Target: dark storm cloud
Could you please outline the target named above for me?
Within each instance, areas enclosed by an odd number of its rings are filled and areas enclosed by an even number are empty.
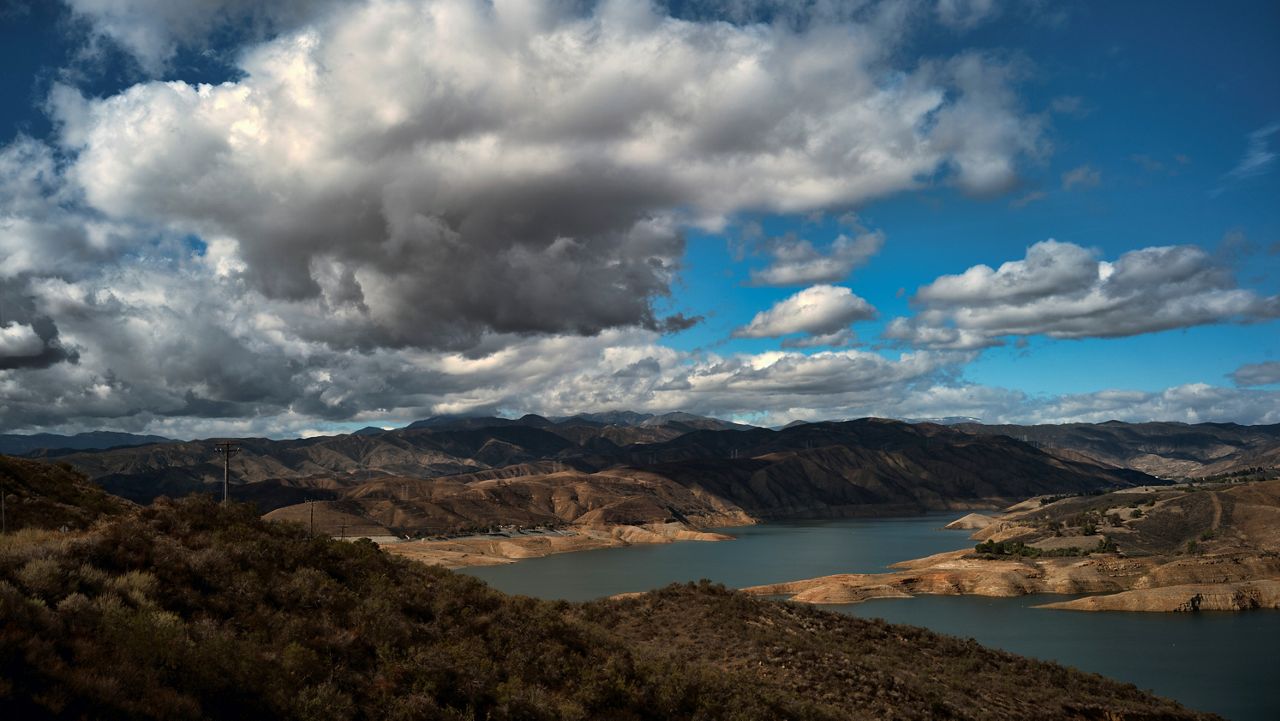
[[[79,357],[77,352],[64,348],[58,338],[57,327],[50,318],[32,318],[29,325],[14,322],[6,324],[0,323],[0,370],[6,370],[30,368],[46,368],[54,364],[63,362],[76,363]]]

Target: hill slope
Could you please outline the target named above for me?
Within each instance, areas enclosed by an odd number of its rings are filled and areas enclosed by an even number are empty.
[[[733,719],[988,718],[1107,719],[1200,718],[1175,704],[1149,696],[1134,687],[930,633],[759,600],[713,587],[676,587],[625,601],[576,605],[502,596],[474,579],[388,556],[371,543],[309,538],[302,527],[262,522],[247,505],[221,509],[205,498],[156,504],[101,526],[70,543],[41,541],[0,547],[0,708],[6,718],[567,719]]]
[[[535,526],[643,524],[675,521],[697,525],[735,525],[751,519],[760,520],[899,514],[994,504],[1046,493],[1080,492],[1155,480],[1142,474],[1059,459],[1009,438],[975,436],[943,428],[869,419],[842,423],[811,424],[787,430],[696,431],[664,443],[619,449],[611,458],[634,462],[597,471],[575,470],[569,462],[589,467],[611,457],[572,457],[549,473],[545,462],[433,479],[383,477],[338,489],[338,499],[311,506],[301,504],[272,511],[272,519],[308,520],[318,511],[324,532],[337,533],[336,523],[365,534],[424,535],[482,529],[499,525]]]
[[[103,431],[94,431],[69,436],[49,433],[29,434],[0,434],[0,454],[17,455],[26,455],[38,452],[77,450],[96,450],[126,446],[134,446],[169,442],[170,439],[153,435],[141,435]]]
[[[1195,478],[1240,472],[1251,469],[1280,470],[1280,425],[1244,426],[1228,423],[1126,423],[1113,421],[1099,424],[1071,424],[1026,426],[1010,425],[957,424],[954,428],[976,434],[1009,436],[1051,451],[1066,450],[1108,465],[1138,470],[1163,477],[1178,478]]]
[[[109,494],[69,467],[0,455],[0,491],[5,497],[5,527],[10,532],[28,528],[56,529],[65,526],[70,529],[84,529],[100,517],[121,514],[133,504]]]

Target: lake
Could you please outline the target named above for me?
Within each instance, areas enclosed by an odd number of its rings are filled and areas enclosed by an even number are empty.
[[[1036,609],[1031,606],[1064,597],[1041,596],[1001,599],[977,597],[929,596],[908,599],[887,599],[825,609],[917,625],[956,636],[971,637],[986,645],[1107,675],[1180,701],[1191,708],[1215,712],[1235,721],[1280,720],[1280,612],[1175,614],[1089,613]],[[759,525],[721,530],[737,540],[717,543],[688,542],[562,554],[501,566],[463,569],[502,591],[550,599],[585,600],[705,578],[736,588],[840,573],[884,571],[890,563],[971,546],[967,532],[940,530],[958,514],[891,519],[857,519]]]

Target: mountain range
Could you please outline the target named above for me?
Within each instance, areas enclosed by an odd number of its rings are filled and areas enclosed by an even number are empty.
[[[351,434],[290,440],[240,438],[229,465],[233,496],[282,517],[299,518],[305,501],[321,501],[321,517],[329,524],[402,535],[456,532],[505,524],[528,526],[584,523],[725,522],[899,513],[974,506],[1040,494],[1075,493],[1160,482],[1157,478],[1272,471],[1280,466],[1280,426],[1119,422],[1044,426],[908,423],[879,419],[791,424],[777,431],[682,413],[658,415],[620,411],[553,418],[433,417],[393,430],[369,428]],[[224,473],[214,440],[165,441],[87,450],[32,451],[31,455],[68,463],[112,493],[137,502],[216,489]],[[95,434],[103,443],[143,437]]]
[[[896,513],[978,505],[1043,493],[1059,493],[1155,482],[1145,474],[1077,459],[1063,459],[1006,436],[981,436],[934,425],[871,419],[834,423],[809,423],[777,431],[684,416],[633,419],[630,427],[580,416],[556,421],[532,415],[519,419],[433,419],[394,431],[293,440],[241,439],[230,463],[234,497],[255,502],[263,512],[296,506],[277,515],[297,515],[304,500],[324,500],[323,512],[341,523],[401,534],[452,532],[497,524],[631,523],[684,520],[801,518]],[[111,492],[138,502],[215,488],[223,474],[212,439],[57,455]],[[654,440],[618,444],[628,436]]]
[[[153,435],[140,435],[120,432],[100,431],[93,431],[71,435],[65,435],[45,433],[31,434],[0,434],[0,454],[11,455],[27,455],[37,452],[85,450],[96,450],[127,446],[136,446],[169,442],[169,438]]]
[[[1076,423],[1049,425],[986,425],[974,423],[955,424],[953,428],[974,434],[1010,436],[1059,455],[1069,455],[1116,467],[1130,468],[1166,478],[1202,478],[1211,476],[1280,469],[1280,424],[1248,426],[1231,423],[1212,423],[1190,424],[1165,422],[1131,423],[1111,421],[1097,424]]]

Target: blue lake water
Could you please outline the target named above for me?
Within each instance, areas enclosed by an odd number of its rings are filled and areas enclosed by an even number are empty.
[[[1177,700],[1195,709],[1215,712],[1235,721],[1280,720],[1280,612],[1175,614],[1089,613],[1036,609],[1031,607],[1057,598],[1044,596],[1001,599],[975,597],[929,596],[826,607],[841,612],[922,626],[947,634],[973,638],[986,645],[1103,674]],[[971,546],[966,532],[940,530],[955,514],[896,519],[858,519],[764,525],[723,529],[737,540],[717,543],[685,542],[563,554],[506,565],[464,570],[502,591],[551,599],[584,600],[706,578],[735,588],[839,573],[884,571],[890,563]]]

